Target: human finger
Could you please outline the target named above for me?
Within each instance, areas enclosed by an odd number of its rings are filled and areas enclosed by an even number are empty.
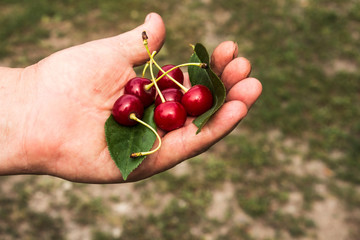
[[[221,43],[215,48],[215,49],[212,54],[211,59],[210,65],[215,74],[219,75],[220,77],[222,73],[227,64],[231,61],[237,56],[238,52],[238,48],[237,44],[231,41],[226,41]]]
[[[260,81],[258,79],[254,78],[246,78],[236,83],[229,91],[226,98],[226,101],[231,101],[236,100],[241,101],[246,104],[247,108],[250,108],[255,102],[259,97],[262,91],[262,85]]]
[[[151,52],[155,51],[159,51],[163,44],[165,40],[165,26],[161,16],[156,13],[151,13],[146,16],[145,23],[137,27],[132,30],[109,39],[107,40],[111,41],[115,49],[114,52],[125,57],[130,65],[136,66],[144,64],[149,58],[147,51],[143,44],[142,32],[146,31],[148,38],[148,45]]]
[[[249,61],[245,58],[243,57],[239,57],[234,59],[229,63],[227,64],[221,76],[221,79],[223,82],[227,91],[229,91],[231,88],[233,86],[238,82],[246,78],[250,75],[251,69],[251,65]]]

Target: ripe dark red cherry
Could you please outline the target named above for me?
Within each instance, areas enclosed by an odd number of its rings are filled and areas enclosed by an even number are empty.
[[[133,95],[127,94],[125,94],[120,97],[117,100],[114,104],[112,111],[112,114],[114,118],[119,124],[127,126],[132,126],[137,124],[137,122],[131,119],[130,118],[130,113],[134,113],[136,117],[140,119],[143,117],[144,109],[143,105],[140,99],[137,97]]]
[[[135,77],[131,79],[130,79],[125,86],[125,91],[124,89],[125,94],[129,94],[137,96],[141,101],[143,104],[145,108],[152,104],[153,103],[155,99],[156,91],[155,87],[153,86],[148,90],[145,89],[145,86],[151,83],[151,80],[144,78],[139,77]]]
[[[154,115],[154,120],[157,126],[161,129],[167,131],[171,131],[179,128],[183,126],[186,120],[187,115],[186,111],[182,105],[178,102],[165,102],[160,104],[155,108]]]
[[[196,85],[192,87],[184,94],[181,103],[187,111],[188,115],[193,116],[198,116],[204,113],[212,107],[213,103],[213,97],[211,92],[206,86],[202,85]]]
[[[162,91],[162,95],[164,96],[165,101],[170,102],[181,102],[181,101],[183,94],[181,91],[181,90],[173,88],[169,88]],[[158,95],[155,100],[155,106],[157,106],[161,103],[162,103],[160,96]]]
[[[179,88],[179,86],[171,80],[168,76],[164,76],[164,77],[157,81],[158,86],[160,90],[163,90],[169,88]],[[180,68],[177,68],[168,73],[168,75],[175,79],[175,80],[181,84],[183,84],[184,76]],[[164,65],[162,68],[165,72],[169,70],[174,67],[176,67],[173,65]],[[161,71],[159,71],[157,77],[157,78],[161,76],[164,73]]]

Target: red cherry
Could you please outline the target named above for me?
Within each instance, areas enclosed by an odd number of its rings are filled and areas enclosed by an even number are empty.
[[[181,102],[181,101],[183,94],[181,91],[181,90],[173,88],[170,88],[166,89],[161,92],[164,97],[165,101],[170,102]],[[157,106],[162,103],[160,96],[158,95],[155,100],[155,106]]]
[[[167,76],[166,75],[159,80],[157,82],[159,89],[162,90],[169,88],[179,88],[179,86],[175,83]],[[180,68],[177,68],[168,73],[168,75],[175,79],[175,80],[181,84],[183,84],[184,76]],[[162,68],[165,72],[169,70],[174,67],[176,67],[173,65],[164,65]],[[164,73],[161,71],[159,71],[157,77],[157,78],[161,76]]]
[[[187,111],[188,115],[193,116],[198,116],[204,113],[212,107],[213,103],[213,97],[211,92],[206,86],[202,85],[196,85],[192,87],[184,94],[181,103]]]
[[[157,126],[163,130],[167,131],[171,131],[179,128],[183,126],[186,120],[187,115],[186,111],[182,105],[178,102],[165,102],[160,104],[155,108],[154,115],[154,120]]]
[[[143,117],[144,109],[143,105],[140,99],[137,97],[133,95],[127,94],[125,94],[120,97],[117,100],[114,104],[112,111],[112,114],[115,120],[120,124],[127,126],[131,126],[136,125],[137,122],[131,119],[130,118],[130,113],[134,113],[136,117],[140,119]]]
[[[137,96],[141,101],[143,104],[145,108],[152,104],[154,101],[156,93],[156,90],[154,86],[153,86],[148,90],[145,89],[145,86],[151,83],[151,80],[144,78],[139,77],[135,77],[131,79],[130,79],[125,86],[125,94],[129,94]]]

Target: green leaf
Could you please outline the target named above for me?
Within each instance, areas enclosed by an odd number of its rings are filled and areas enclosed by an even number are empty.
[[[112,158],[115,162],[117,166],[120,170],[122,174],[123,179],[126,180],[128,176],[133,170],[137,168],[146,157],[146,156],[139,157],[135,158],[130,158],[130,154],[134,153],[139,152],[149,151],[152,147],[156,139],[155,134],[149,129],[141,124],[132,127],[122,126],[116,122],[112,115],[106,120],[105,126],[105,133],[109,151]],[[155,129],[157,128],[153,119],[154,105],[152,105],[145,110],[144,115],[142,120],[150,125]]]
[[[212,93],[214,98],[214,103],[211,109],[196,118],[193,122],[198,128],[197,133],[199,133],[202,128],[224,103],[226,96],[226,90],[222,82],[216,74],[211,70],[210,66],[209,55],[205,47],[201,44],[197,43],[194,48],[194,52],[190,58],[190,62],[200,62],[208,64],[209,68],[205,69],[200,68],[195,66],[189,66],[188,69],[189,76],[192,86],[200,84],[200,85],[204,85],[208,87]]]

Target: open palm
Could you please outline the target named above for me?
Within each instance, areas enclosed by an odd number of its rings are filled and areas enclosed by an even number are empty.
[[[39,167],[36,173],[53,175],[73,181],[102,183],[121,182],[122,178],[120,172],[110,157],[105,140],[104,129],[104,124],[111,112],[112,105],[123,92],[123,87],[129,79],[135,76],[134,66],[142,64],[147,61],[148,57],[141,40],[141,32],[145,30],[149,37],[149,46],[151,50],[160,50],[165,37],[165,28],[160,16],[152,13],[144,24],[129,32],[110,38],[94,41],[58,52],[24,70],[23,77],[33,81],[29,90],[34,108],[29,112],[29,126],[27,134],[27,151],[29,159],[36,159]],[[184,127],[166,134],[162,132],[163,144],[159,151],[145,159],[143,163],[128,177],[128,181],[134,181],[148,177],[172,167],[184,160],[201,153],[230,132],[247,113],[248,109],[255,101],[261,93],[261,84],[255,79],[247,77],[250,71],[250,64],[243,58],[235,58],[237,51],[236,45],[231,42],[224,42],[217,47],[212,56],[212,66],[215,72],[220,76],[226,87],[228,92],[226,103],[203,129],[200,134],[195,135],[196,129],[189,118]]]

